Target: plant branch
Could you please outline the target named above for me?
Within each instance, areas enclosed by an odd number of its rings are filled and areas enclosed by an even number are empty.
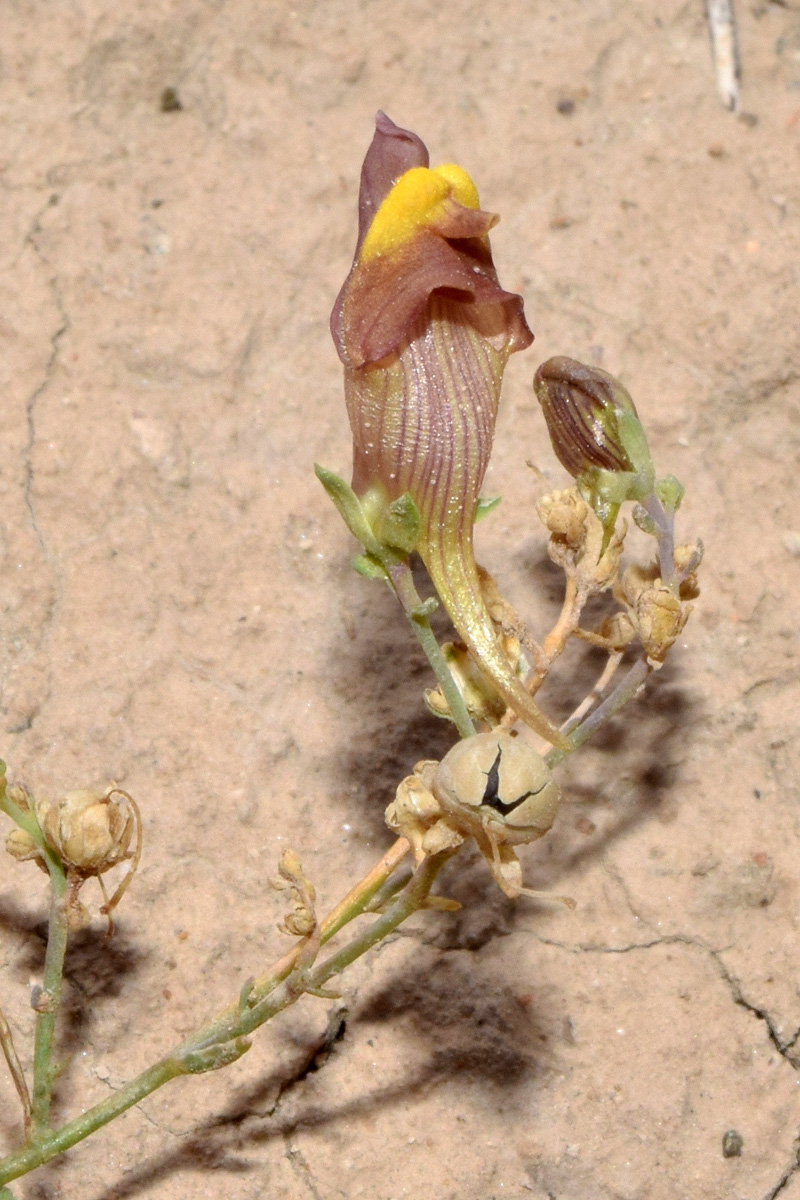
[[[559,764],[569,754],[580,748],[595,732],[605,724],[636,696],[653,669],[644,658],[636,661],[607,698],[574,730],[567,737],[571,747],[571,751],[562,751],[553,747],[545,756],[545,761],[550,768]]]
[[[53,1083],[57,1073],[53,1059],[55,1027],[60,1005],[63,980],[63,970],[69,931],[69,885],[60,861],[51,854],[47,858],[51,893],[47,948],[45,958],[43,984],[35,1007],[37,1012],[34,1041],[32,1124],[34,1138],[49,1132],[50,1127],[50,1111]]]
[[[423,907],[436,876],[452,851],[426,859],[383,913],[350,942],[313,970],[313,964],[320,947],[389,890],[392,874],[411,848],[406,838],[399,838],[369,873],[348,894],[321,923],[313,939],[304,939],[255,981],[243,988],[238,998],[218,1014],[211,1022],[120,1090],[55,1131],[48,1131],[0,1163],[0,1186],[31,1171],[77,1143],[174,1078],[220,1068],[238,1059],[249,1047],[246,1035],[308,992],[318,992],[326,982],[388,935],[414,912]]]

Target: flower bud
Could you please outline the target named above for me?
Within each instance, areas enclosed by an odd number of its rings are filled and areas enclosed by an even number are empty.
[[[131,856],[129,849],[135,827],[135,817],[123,793],[100,795],[88,790],[69,791],[59,802],[42,802],[37,805],[37,814],[45,839],[58,854],[66,866],[83,875],[99,875]],[[121,800],[111,798],[120,795]]]
[[[6,851],[19,862],[32,860],[36,861],[46,870],[39,848],[30,834],[26,830],[16,827],[6,835],[5,845]]]
[[[534,378],[534,387],[545,417],[554,451],[564,467],[576,480],[581,491],[591,503],[609,536],[620,506],[624,501],[643,499],[653,491],[654,471],[646,439],[633,402],[627,390],[610,373],[565,357],[553,357],[539,367]]]
[[[634,404],[627,390],[605,370],[589,367],[567,357],[553,357],[540,366],[535,374],[534,387],[545,416],[554,450],[567,471],[575,478],[594,468],[616,471],[630,472],[638,470],[635,459],[640,447],[628,444],[631,419],[639,425]]]

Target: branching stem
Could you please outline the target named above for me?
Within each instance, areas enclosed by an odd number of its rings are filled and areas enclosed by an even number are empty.
[[[389,934],[424,905],[435,878],[451,852],[426,858],[382,913],[363,931],[317,966],[313,963],[321,946],[357,916],[364,914],[378,896],[389,896],[390,878],[411,847],[405,838],[399,838],[373,868],[330,913],[317,930],[309,954],[310,938],[299,943],[246,989],[246,999],[239,996],[202,1029],[110,1097],[53,1132],[40,1123],[33,1141],[0,1163],[0,1186],[25,1174],[79,1142],[177,1076],[203,1072],[227,1065],[249,1049],[248,1034],[306,993],[318,992],[326,983]],[[43,1065],[41,1077],[49,1086],[41,1085],[40,1114],[48,1113],[52,1073],[50,1059],[44,1072],[45,1045],[52,1051],[52,1027],[47,1042],[37,1026],[37,1040]]]

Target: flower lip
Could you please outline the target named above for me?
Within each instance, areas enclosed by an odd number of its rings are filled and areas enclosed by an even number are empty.
[[[467,173],[451,164],[429,171],[427,150],[419,138],[379,113],[376,119],[376,131],[363,164],[359,202],[359,233],[354,264],[336,300],[331,317],[331,332],[342,362],[353,369],[376,363],[398,351],[412,333],[434,291],[464,304],[463,318],[487,334],[508,352],[527,347],[534,339],[524,319],[522,298],[501,288],[493,264],[487,236],[498,217],[479,208],[477,193]]]

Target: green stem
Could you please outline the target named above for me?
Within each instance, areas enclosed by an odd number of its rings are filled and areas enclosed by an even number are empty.
[[[412,914],[423,907],[437,874],[453,851],[426,858],[405,887],[384,912],[361,933],[317,967],[303,964],[303,950],[308,951],[309,941],[295,949],[246,990],[247,998],[240,997],[197,1033],[113,1095],[54,1132],[47,1133],[0,1163],[0,1186],[31,1171],[77,1143],[179,1075],[199,1073],[227,1065],[247,1050],[246,1036],[308,991],[317,990],[402,924]],[[389,875],[408,850],[408,843],[402,837],[380,862],[323,923],[312,959],[322,945],[342,926],[365,911],[366,906],[386,888]]]
[[[461,693],[457,686],[441,649],[430,626],[424,604],[415,587],[411,570],[406,561],[390,566],[389,573],[394,590],[435,675],[461,738],[472,737],[476,731]]]
[[[675,566],[674,555],[675,548],[674,533],[674,512],[666,509],[656,495],[653,493],[643,500],[642,505],[655,525],[658,548],[659,565],[662,582],[666,587],[673,585],[675,574]]]
[[[576,729],[569,733],[567,739],[570,744],[570,751],[564,751],[554,748],[545,755],[545,761],[550,768],[556,766],[569,754],[580,748],[594,733],[606,723],[634,698],[652,671],[645,659],[640,659],[635,663],[613,691]]]
[[[49,872],[51,896],[47,946],[42,987],[38,1000],[34,1044],[34,1067],[31,1124],[34,1138],[49,1132],[49,1122],[53,1083],[56,1075],[53,1054],[56,1021],[60,1006],[64,963],[69,932],[68,895],[68,881],[61,861],[46,842],[32,807],[23,807],[8,795],[5,784],[5,764],[0,763],[0,809],[32,838]]]
[[[34,1140],[50,1131],[50,1111],[53,1084],[56,1074],[53,1053],[56,1020],[59,1012],[63,979],[63,970],[69,932],[68,883],[60,862],[49,854],[47,863],[50,874],[51,902],[42,991],[38,996],[34,1043],[32,1114],[32,1127]]]

